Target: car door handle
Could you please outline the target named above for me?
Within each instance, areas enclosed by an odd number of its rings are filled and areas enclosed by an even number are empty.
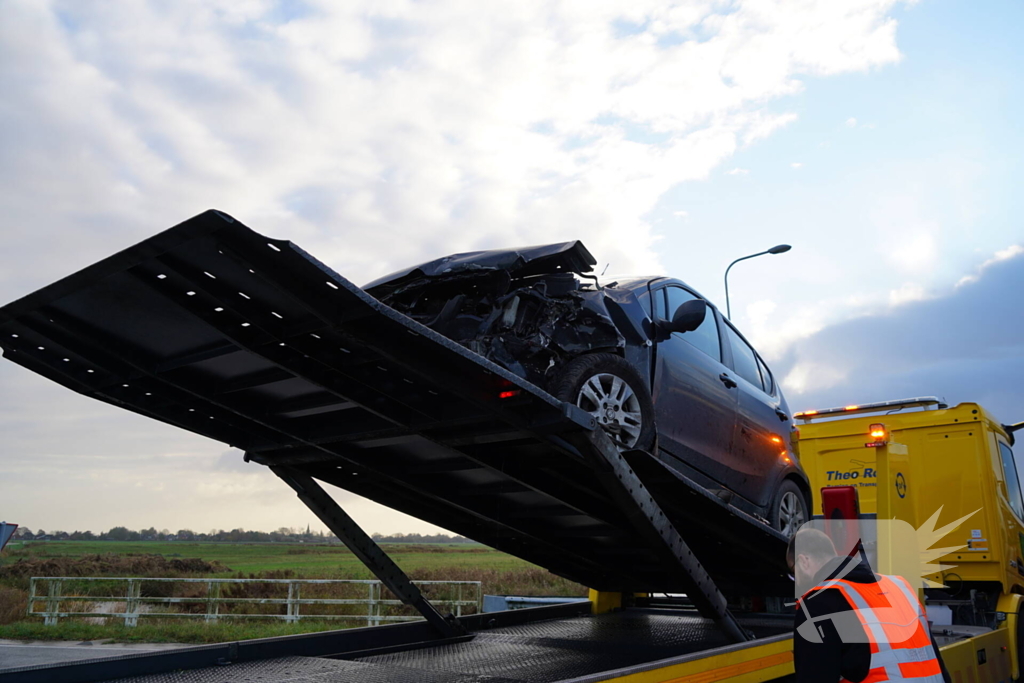
[[[729,377],[726,373],[721,373],[719,379],[724,383],[727,388],[732,388],[737,386],[737,383]]]
[[[782,422],[786,422],[790,419],[788,415],[780,409],[776,408],[775,412],[778,417]]]

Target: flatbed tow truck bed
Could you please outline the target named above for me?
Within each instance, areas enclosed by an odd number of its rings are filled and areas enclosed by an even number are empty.
[[[596,616],[587,615],[589,606],[559,606],[469,617],[464,620],[470,628],[481,627],[471,640],[427,647],[415,642],[379,653],[308,656],[294,655],[179,671],[118,677],[119,683],[253,683],[284,681],[295,683],[528,683],[620,681],[768,681],[792,672],[791,640],[792,621],[773,615],[741,617],[739,622],[758,639],[740,645],[732,644],[713,623],[692,612],[637,608]],[[9,671],[0,678],[28,682],[96,680],[83,675],[90,671],[113,673],[144,670],[148,659],[159,669],[153,655],[136,655],[67,666]],[[407,637],[416,638],[417,623],[335,632],[333,647],[359,647],[359,641]],[[236,657],[245,657],[246,651],[272,647],[312,652],[330,649],[332,637],[326,633],[306,636],[239,643]],[[214,645],[174,651],[160,656],[186,662],[192,657],[216,661],[230,645]],[[504,626],[487,627],[488,620],[512,621]]]
[[[421,611],[430,630],[420,641],[448,642],[482,633],[439,614],[380,549],[317,483],[332,484],[531,562],[602,593],[686,593],[706,628],[716,627],[726,642],[745,642],[753,636],[728,609],[725,596],[791,596],[793,587],[784,563],[785,538],[765,522],[747,515],[666,465],[657,453],[617,450],[590,415],[384,305],[293,244],[260,235],[220,211],[208,211],[0,309],[0,342],[4,357],[80,393],[240,448],[248,461],[269,467],[400,599]],[[583,638],[560,652],[606,651]],[[637,624],[628,618],[598,616],[587,624]],[[395,631],[371,630],[377,639]],[[315,642],[285,639],[278,645]],[[241,661],[229,652],[224,662]]]

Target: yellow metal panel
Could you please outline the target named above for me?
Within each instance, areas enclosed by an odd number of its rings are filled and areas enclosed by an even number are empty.
[[[780,641],[759,646],[754,646],[677,664],[671,664],[648,671],[634,673],[607,680],[619,683],[687,683],[760,683],[793,674],[792,639],[785,639]]]
[[[877,450],[877,465],[879,477],[879,486],[884,490],[879,494],[877,514],[879,519],[900,519],[908,522],[916,528],[916,514],[912,503],[918,494],[918,487],[911,471],[911,464],[909,450],[905,444],[891,443]]]
[[[606,613],[622,607],[622,593],[618,592],[605,592],[589,589],[589,599],[592,604],[592,614],[596,615]]]
[[[942,659],[954,682],[993,683],[1009,683],[1011,668],[1010,656],[1005,630],[997,630],[940,648]],[[979,654],[984,651],[984,663],[979,663]]]
[[[1020,611],[1024,602],[1024,596],[1016,594],[1000,596],[997,606],[997,611],[1006,614],[1006,619],[1000,623],[999,630],[1005,632],[1010,655],[1011,669],[1011,674],[1014,679],[1018,679],[1021,674],[1021,653],[1018,648],[1016,635],[1021,625]]]
[[[607,679],[609,683],[760,683],[793,674],[792,638],[772,643],[739,649],[676,664],[669,664],[650,670]],[[1013,666],[1009,634],[1014,632],[1008,629],[1000,629],[940,648],[942,658],[954,681],[981,683],[1010,683]],[[1011,596],[1017,599],[1013,604],[1001,602],[1002,606],[1019,608],[1024,596]],[[979,665],[979,651],[984,651],[985,663]]]

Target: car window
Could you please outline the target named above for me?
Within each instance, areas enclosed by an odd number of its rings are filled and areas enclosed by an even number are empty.
[[[1022,498],[1018,475],[1012,451],[1009,446],[1002,442],[999,442],[999,446],[1004,473],[1006,486],[1010,504],[1012,509],[1019,519],[1024,520],[1024,501]]]
[[[734,369],[736,373],[759,389],[764,389],[758,367],[756,356],[753,350],[728,323],[725,327],[727,337],[733,353]]]
[[[676,335],[716,360],[721,362],[721,351],[718,330],[714,312],[709,305],[704,321],[698,328],[692,331],[683,333],[676,333]],[[667,307],[661,317],[669,320],[682,303],[699,298],[683,288],[670,286],[664,289],[667,297]]]
[[[651,294],[645,291],[638,294],[637,297],[649,318],[654,319],[651,303]]]
[[[757,361],[763,383],[764,389],[766,393],[774,395],[774,381],[770,372],[762,360],[758,356]]]

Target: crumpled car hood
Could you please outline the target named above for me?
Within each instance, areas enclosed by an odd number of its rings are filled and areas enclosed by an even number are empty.
[[[531,275],[561,272],[586,273],[592,271],[596,261],[580,240],[575,241],[510,249],[469,252],[450,255],[396,272],[368,283],[363,288],[379,298],[409,282],[420,279],[442,277],[473,271],[506,271],[510,276],[518,278]]]

